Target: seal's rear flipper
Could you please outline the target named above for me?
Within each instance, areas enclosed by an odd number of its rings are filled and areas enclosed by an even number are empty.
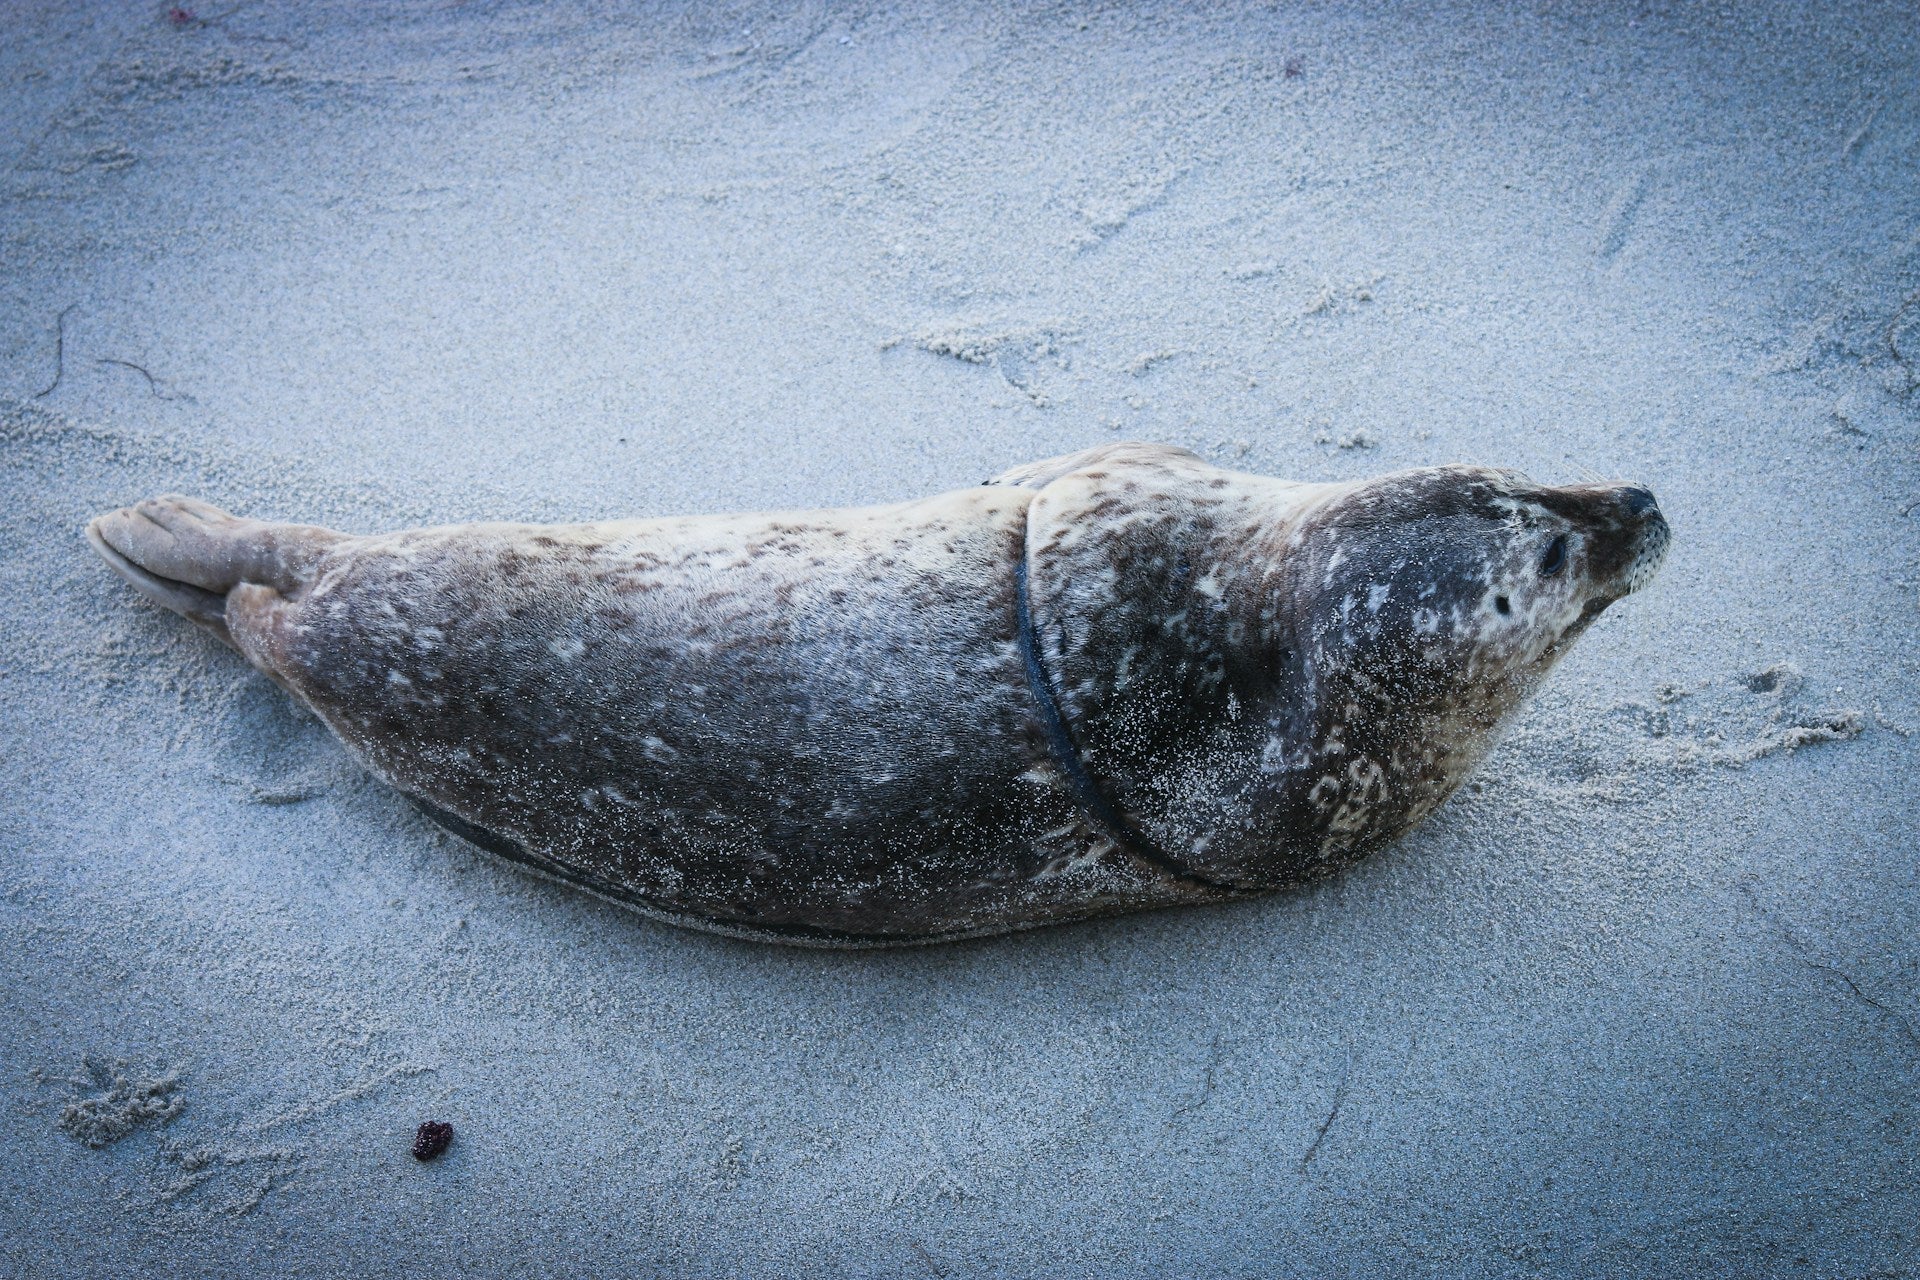
[[[311,526],[285,525],[240,518],[198,500],[169,494],[101,515],[87,525],[87,539],[112,569],[148,598],[206,628],[239,649],[227,625],[228,593],[245,584],[284,594],[300,588],[321,551],[344,536]]]
[[[225,625],[225,596],[189,584],[150,573],[118,550],[103,532],[102,526],[107,517],[100,517],[89,523],[85,532],[91,545],[113,570],[151,600],[213,631],[228,643],[233,643]]]

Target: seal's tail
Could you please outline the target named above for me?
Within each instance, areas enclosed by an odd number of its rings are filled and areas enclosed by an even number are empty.
[[[87,539],[112,569],[148,598],[210,630],[239,649],[229,628],[228,609],[232,593],[242,586],[260,587],[284,597],[299,590],[326,549],[346,536],[325,529],[240,518],[199,500],[168,494],[98,516],[86,528]]]

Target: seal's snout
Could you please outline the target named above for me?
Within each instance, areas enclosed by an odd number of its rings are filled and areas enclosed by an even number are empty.
[[[1651,581],[1664,559],[1671,540],[1671,531],[1652,491],[1643,485],[1627,484],[1616,487],[1613,495],[1617,516],[1613,522],[1617,549],[1611,558],[1618,566],[1609,587],[1619,595],[1633,594]]]
[[[1580,541],[1582,553],[1579,559],[1586,603],[1585,614],[1593,617],[1613,602],[1645,587],[1659,570],[1671,541],[1671,530],[1651,488],[1635,483],[1594,483],[1541,490],[1538,498],[1543,507],[1566,520]]]
[[[1650,490],[1638,485],[1623,486],[1621,493],[1621,499],[1629,515],[1638,516],[1652,510],[1658,515],[1656,499]]]

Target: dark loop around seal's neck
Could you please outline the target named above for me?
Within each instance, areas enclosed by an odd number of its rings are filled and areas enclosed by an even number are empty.
[[[1124,851],[1187,884],[1217,892],[1240,892],[1234,885],[1202,876],[1153,842],[1109,800],[1084,763],[1059,706],[1050,677],[1042,663],[1030,603],[1028,580],[1028,549],[1024,530],[1015,567],[1016,608],[1018,640],[1027,680],[1052,752],[1082,809],[1104,835]]]

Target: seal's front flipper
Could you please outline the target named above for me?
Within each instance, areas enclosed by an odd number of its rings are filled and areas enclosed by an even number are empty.
[[[240,518],[196,499],[167,495],[101,515],[87,525],[86,537],[110,567],[148,598],[210,630],[230,644],[235,644],[227,622],[228,596],[235,588],[249,584],[285,594],[299,589],[322,551],[345,536],[312,526],[286,525]]]

